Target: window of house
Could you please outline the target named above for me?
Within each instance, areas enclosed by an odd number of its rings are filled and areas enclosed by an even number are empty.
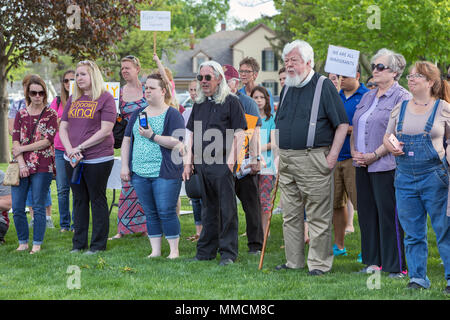
[[[263,82],[262,81],[262,86],[269,90],[273,94],[271,95],[275,96],[279,95],[278,88],[278,82],[270,80],[268,80]]]
[[[272,49],[266,49],[262,51],[262,71],[277,71],[278,69],[278,62],[276,58],[275,54]]]

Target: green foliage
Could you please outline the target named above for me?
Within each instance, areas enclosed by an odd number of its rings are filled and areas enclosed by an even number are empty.
[[[325,60],[329,44],[360,50],[364,56],[371,57],[378,49],[387,48],[403,54],[408,62],[412,63],[417,60],[426,60],[438,63],[442,69],[449,60],[450,26],[450,2],[446,0],[395,0],[349,0],[345,1],[335,0],[295,0],[291,1],[275,0],[276,7],[285,15],[293,18],[286,18],[286,28],[293,32],[296,38],[300,38],[309,42],[313,47],[318,60]],[[370,9],[375,5],[380,11],[380,28],[372,27],[376,12]],[[306,19],[292,19],[296,16],[305,17],[311,17]]]

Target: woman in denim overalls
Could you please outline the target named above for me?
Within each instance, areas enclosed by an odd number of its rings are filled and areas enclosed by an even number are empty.
[[[410,279],[408,288],[417,289],[430,287],[430,281],[427,276],[427,257],[428,253],[427,238],[427,211],[430,216],[432,225],[436,235],[438,249],[443,261],[447,283],[446,293],[449,291],[450,279],[450,232],[449,217],[446,213],[449,180],[448,173],[448,165],[445,156],[441,157],[433,144],[433,139],[443,141],[444,137],[450,137],[450,105],[439,98],[449,99],[449,85],[440,79],[439,70],[429,62],[417,62],[407,77],[410,90],[414,97],[411,102],[405,101],[401,105],[396,128],[396,136],[400,142],[400,147],[395,147],[388,141],[393,125],[389,126],[384,141],[386,148],[396,156],[397,167],[395,177],[396,199],[399,219],[405,233],[405,247]],[[403,134],[406,109],[411,110],[414,106],[422,106],[419,110],[426,109],[433,102],[433,107],[422,116],[426,116],[431,111],[422,134]],[[397,118],[398,108],[394,108],[391,118]],[[433,124],[435,128],[431,134]]]

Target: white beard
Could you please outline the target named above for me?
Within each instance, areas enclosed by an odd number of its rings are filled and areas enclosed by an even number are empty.
[[[300,75],[296,73],[295,72],[295,76],[291,77],[288,72],[285,82],[285,85],[292,87],[302,87],[307,84],[308,80],[306,83],[303,83],[308,76],[309,76],[310,72],[306,71]]]

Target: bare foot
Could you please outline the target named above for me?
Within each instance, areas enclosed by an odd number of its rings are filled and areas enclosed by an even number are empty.
[[[172,253],[168,256],[166,257],[169,259],[175,259],[179,257],[179,253],[178,252],[176,253]]]
[[[31,249],[30,254],[34,254],[40,251],[41,250],[41,246],[39,245],[33,245],[32,250]]]
[[[155,254],[153,253],[149,255],[148,258],[152,258],[161,256],[160,252],[159,254]]]
[[[19,247],[15,250],[18,251],[23,251],[28,250],[28,244],[19,244]]]

